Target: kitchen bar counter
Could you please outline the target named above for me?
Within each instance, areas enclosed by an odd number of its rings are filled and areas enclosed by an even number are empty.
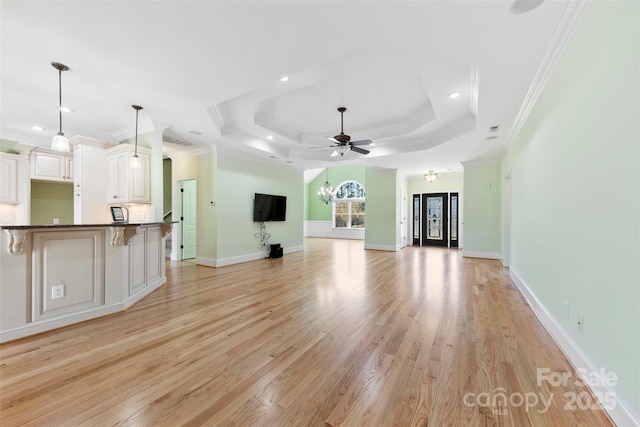
[[[134,223],[136,222],[122,223],[96,224],[54,224],[32,225],[4,225],[0,226],[0,229],[12,230],[13,229],[45,229],[68,228],[87,228],[121,226],[149,226],[178,223],[174,221],[172,222],[142,222]]]
[[[131,237],[137,234],[138,227],[160,226],[164,238],[171,231],[172,225],[178,221],[172,222],[150,222],[128,223],[94,224],[55,224],[33,225],[10,225],[0,226],[8,236],[7,251],[11,254],[18,254],[22,252],[26,236],[29,231],[40,230],[48,230],[71,229],[108,227],[111,232],[111,244],[115,246],[123,244],[127,245]]]
[[[0,261],[0,343],[124,310],[166,282],[165,265],[165,238],[176,222],[146,222],[121,224],[43,225],[20,225],[2,226],[1,240]]]

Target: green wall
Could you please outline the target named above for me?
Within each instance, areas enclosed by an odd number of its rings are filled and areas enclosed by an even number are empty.
[[[217,210],[215,204],[215,190],[217,153],[212,149],[172,156],[172,194],[176,197],[172,197],[172,210],[177,214],[180,210],[181,199],[177,194],[178,190],[177,181],[195,179],[197,183],[197,226],[198,230],[197,243],[197,257],[212,260],[217,259]],[[179,236],[173,236],[176,240]]]
[[[502,166],[502,176],[511,175],[512,198],[511,213],[511,268],[531,290],[565,332],[588,356],[595,365],[617,375],[616,397],[639,416],[640,412],[640,251],[640,2],[593,2],[550,77],[547,84],[516,139],[509,147]],[[577,323],[578,315],[584,316],[584,331],[579,333]],[[569,303],[569,319],[565,318],[563,308],[565,301]],[[465,186],[466,204],[470,200]],[[471,218],[466,215],[465,226]]]
[[[308,201],[308,214],[306,219],[311,220],[328,221],[332,221],[332,205],[321,202],[317,196],[317,192],[327,179],[327,172],[323,171],[320,175],[313,180],[307,185]],[[329,182],[335,191],[343,182],[352,180],[361,184],[365,189],[366,198],[368,195],[368,189],[366,183],[365,170],[365,166],[340,166],[336,167],[330,167],[328,171]],[[368,208],[368,204],[365,206]]]
[[[254,193],[262,193],[287,196],[286,220],[282,222],[266,222],[266,231],[271,234],[270,243],[280,243],[284,248],[303,247],[304,184],[303,171],[285,169],[258,161],[249,160],[233,154],[219,151],[217,162],[216,207],[218,212],[217,243],[217,258],[222,259],[250,254],[259,252],[259,239],[254,236],[259,230],[258,223],[253,222],[253,209]]]
[[[59,218],[59,224],[73,224],[74,203],[73,196],[73,185],[60,183],[33,181],[31,183],[31,218],[30,222],[32,225],[49,224],[53,224],[53,218]]]
[[[398,204],[398,194],[399,188],[397,182],[397,170],[367,167],[366,170],[366,181],[368,185],[366,192],[366,214],[365,247],[369,247],[373,249],[378,249],[395,250],[397,244],[398,226],[397,210]]]
[[[480,165],[465,164],[463,180],[464,184],[464,199],[463,210],[464,226],[463,245],[465,254],[491,258],[499,258],[501,249],[501,194],[500,165],[497,163]]]

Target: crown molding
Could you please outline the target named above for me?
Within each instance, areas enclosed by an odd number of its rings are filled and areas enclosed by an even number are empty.
[[[276,120],[275,118],[259,110],[258,104],[256,106],[254,112],[254,123],[259,126],[269,130],[284,137],[299,143],[301,142],[301,132],[291,127],[285,125]]]
[[[479,87],[479,69],[476,65],[470,67],[470,86],[469,97],[470,103],[469,107],[472,115],[476,120],[477,116],[478,109]]]
[[[102,140],[97,139],[83,136],[79,135],[70,138],[70,143],[74,146],[78,144],[89,145],[101,148],[110,148],[116,145],[116,144]]]
[[[138,135],[150,132],[156,130],[162,130],[170,126],[163,122],[157,121],[150,118],[139,120],[138,129]],[[128,126],[130,127],[123,128],[110,134],[116,141],[121,141],[135,136],[135,126]]]
[[[484,166],[494,165],[498,165],[501,163],[499,159],[492,158],[488,158],[484,159],[478,158],[480,159],[472,159],[465,161],[460,162],[465,168],[467,167]]]
[[[517,115],[509,134],[504,143],[503,149],[506,149],[515,139],[520,132],[546,85],[569,41],[575,32],[591,4],[591,0],[576,0],[567,2],[567,3],[553,34],[545,53]]]

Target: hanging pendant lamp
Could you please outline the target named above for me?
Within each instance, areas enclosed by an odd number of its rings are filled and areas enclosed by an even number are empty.
[[[138,105],[132,105],[132,106],[136,111],[136,116],[135,139],[135,144],[134,155],[131,157],[130,162],[130,167],[134,169],[138,169],[141,168],[141,161],[137,153],[137,149],[138,127],[138,116],[139,110],[143,109],[144,108]]]
[[[328,180],[328,167],[326,170],[326,180],[324,184],[317,193],[317,194],[319,198],[323,203],[328,204],[333,201],[333,189]]]
[[[62,71],[68,71],[69,67],[63,64],[55,62],[50,63],[54,68],[58,70],[59,74],[59,132],[52,138],[51,148],[58,151],[70,151],[69,141],[62,131],[62,98],[61,79],[61,75]]]

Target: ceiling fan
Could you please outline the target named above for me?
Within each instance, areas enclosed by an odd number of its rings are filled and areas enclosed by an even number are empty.
[[[358,147],[364,145],[373,145],[372,140],[365,140],[351,141],[351,136],[344,134],[343,127],[343,113],[348,109],[345,107],[340,107],[336,110],[341,113],[341,130],[340,134],[333,137],[327,137],[330,141],[334,142],[334,145],[329,146],[309,147],[312,148],[334,148],[334,150],[330,157],[334,157],[338,155],[343,156],[347,152],[351,150],[364,155],[368,154],[371,151]]]

